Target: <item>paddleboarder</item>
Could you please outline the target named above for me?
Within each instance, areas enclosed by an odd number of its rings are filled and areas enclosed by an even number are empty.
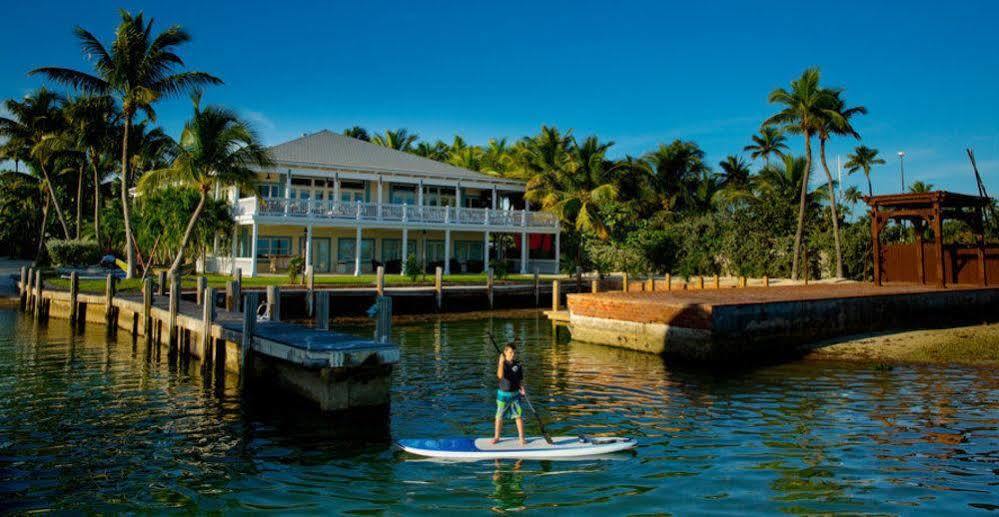
[[[526,393],[523,383],[523,367],[516,358],[516,347],[514,343],[508,343],[498,357],[497,374],[498,379],[497,402],[497,408],[495,416],[495,429],[492,443],[495,444],[499,442],[504,417],[515,420],[518,432],[520,444],[525,444],[523,417],[523,411],[521,405],[521,399]]]

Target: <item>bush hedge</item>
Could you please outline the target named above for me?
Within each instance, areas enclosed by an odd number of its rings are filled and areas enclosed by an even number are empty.
[[[94,240],[78,239],[67,239],[65,240],[52,240],[48,241],[47,246],[48,251],[54,265],[61,266],[88,266],[97,264],[101,257],[99,245]]]

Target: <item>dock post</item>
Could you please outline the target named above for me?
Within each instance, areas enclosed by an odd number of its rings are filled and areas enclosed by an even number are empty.
[[[380,297],[380,296],[384,296],[384,266],[378,266],[376,270],[376,295]]]
[[[379,343],[388,343],[391,335],[392,301],[390,297],[383,296],[379,296],[376,300],[375,304],[376,308],[375,337],[375,341]]]
[[[315,327],[320,330],[329,330],[329,306],[330,295],[329,291],[321,291],[316,294],[315,319]]]
[[[655,273],[651,271],[648,275],[649,284],[649,288],[648,290],[652,292],[655,292],[656,282]]]
[[[78,274],[75,270],[70,273],[69,298],[69,314],[68,316],[71,327],[76,323],[78,313],[77,308],[79,289],[79,281]]]
[[[535,267],[534,276],[534,287],[535,303],[536,307],[540,307],[540,279],[539,270]]]
[[[20,308],[23,311],[25,307],[26,300],[27,273],[27,267],[23,265],[20,269],[20,282],[18,285],[18,289]]]
[[[214,289],[210,287],[205,287],[201,297],[204,302],[203,306],[202,339],[202,368],[206,369],[211,361],[213,364],[215,358],[213,345],[214,341],[212,334],[212,329],[216,314],[216,310],[214,302],[215,296]]]
[[[698,275],[698,289],[704,290],[704,279],[702,275]]]
[[[179,332],[177,328],[177,315],[179,310],[180,298],[180,278],[178,273],[174,273],[170,278],[170,285],[168,303],[168,344],[170,353],[176,352],[178,342]]]
[[[629,276],[627,272],[623,272],[622,275],[622,291],[625,292],[629,292],[630,287],[629,280]]]
[[[233,280],[231,280],[226,283],[225,300],[225,307],[226,311],[235,312],[236,310],[236,306],[234,302],[235,297],[234,293],[235,293],[237,283]]]
[[[598,293],[599,291],[600,283],[599,279],[594,279],[592,280],[591,281],[591,293]]]
[[[714,277],[714,287],[715,289],[719,289],[721,287],[720,284],[720,277],[717,273]]]
[[[236,268],[234,275],[235,286],[233,292],[233,311],[239,311],[241,306],[242,300],[241,290],[242,286],[242,268]]]
[[[107,273],[105,280],[105,320],[110,330],[118,327],[114,322],[115,309],[114,304],[114,299],[116,292],[116,278],[111,273]]]
[[[313,266],[309,265],[305,267],[306,281],[306,313],[308,317],[312,317],[315,313],[315,292],[314,287],[315,283],[314,270]]]
[[[43,285],[42,276],[40,271],[36,271],[35,276],[34,303],[34,314],[36,320],[40,318],[43,307],[44,300],[42,291]]]
[[[151,338],[152,321],[151,316],[151,311],[153,292],[152,278],[148,277],[143,279],[142,295],[143,299],[143,310],[142,314],[143,322],[143,330],[147,340]]]
[[[766,275],[764,275],[763,278],[763,286],[765,287],[769,287],[770,283],[769,281],[769,277]]]
[[[739,288],[743,288],[747,287],[747,280],[745,276],[740,276],[739,279]]]
[[[29,268],[28,273],[27,279],[27,283],[25,287],[26,291],[26,299],[25,310],[28,312],[33,312],[34,304],[34,290],[33,288],[34,284],[35,268]]]
[[[269,321],[281,321],[281,294],[279,286],[267,286],[266,292],[267,312]]]
[[[491,311],[494,307],[494,274],[492,268],[487,273],[486,284],[487,294],[489,305]]]
[[[560,308],[560,283],[558,279],[553,280],[552,287],[552,310],[557,312]]]
[[[239,370],[240,374],[239,384],[241,388],[247,386],[248,382],[248,376],[252,370],[251,365],[253,358],[253,335],[255,331],[256,317],[256,307],[258,303],[258,293],[248,293],[243,307],[243,316],[241,338]]]
[[[576,280],[576,293],[582,292],[582,269],[580,266],[576,266],[575,272]]]
[[[671,273],[666,273],[665,278],[666,286],[666,290],[671,292],[672,288],[672,277]]]
[[[167,274],[166,271],[160,271],[158,274],[158,280],[157,295],[161,296],[165,296],[167,292],[167,286],[166,288],[167,278],[166,279]]]
[[[439,312],[442,308],[442,300],[443,296],[442,283],[442,276],[443,272],[441,267],[437,266],[435,270],[435,282],[434,286],[436,299],[436,304]]]
[[[196,304],[201,306],[204,302],[204,294],[207,287],[207,278],[203,275],[197,277],[197,283]]]

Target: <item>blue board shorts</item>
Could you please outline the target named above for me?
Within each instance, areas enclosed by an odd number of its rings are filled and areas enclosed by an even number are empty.
[[[518,419],[522,417],[521,396],[519,392],[508,392],[501,390],[497,390],[497,405],[496,418]]]

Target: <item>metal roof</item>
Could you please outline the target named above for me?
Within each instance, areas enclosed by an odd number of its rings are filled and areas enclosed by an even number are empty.
[[[425,177],[521,186],[522,182],[506,178],[501,178],[457,167],[444,163],[363,141],[328,130],[324,130],[268,148],[272,158],[278,165],[289,166],[301,166],[332,169],[350,169],[374,172],[392,173]]]

